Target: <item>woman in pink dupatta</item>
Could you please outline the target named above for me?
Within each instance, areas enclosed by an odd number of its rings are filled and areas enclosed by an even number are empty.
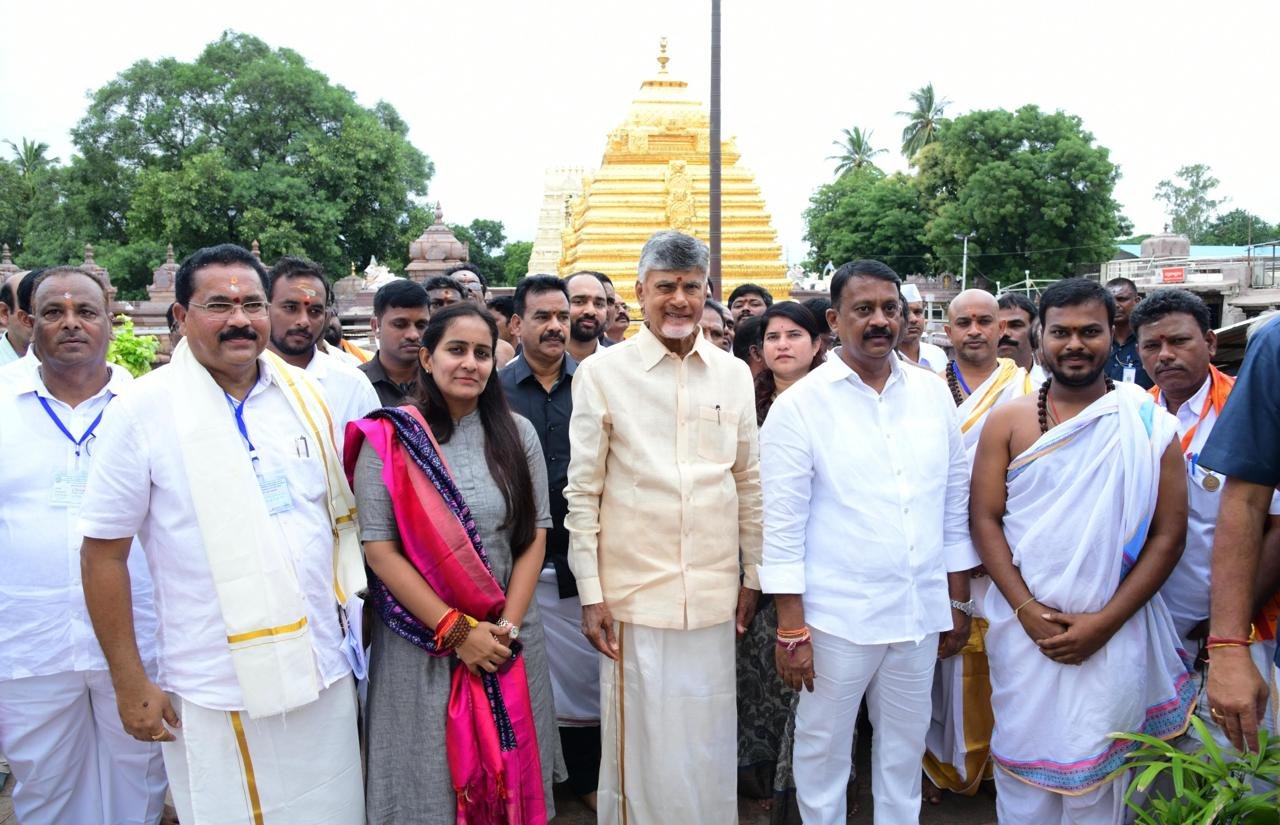
[[[497,330],[488,315],[466,303],[437,312],[425,331],[416,405],[384,409],[348,426],[345,459],[356,495],[370,581],[369,602],[374,608],[365,731],[367,747],[366,805],[369,823],[459,823],[467,825],[539,825],[554,816],[550,782],[563,776],[542,628],[532,596],[544,554],[545,528],[550,525],[545,469],[536,433],[528,422],[510,411],[492,367]],[[474,620],[475,626],[437,639],[434,630],[453,608]]]

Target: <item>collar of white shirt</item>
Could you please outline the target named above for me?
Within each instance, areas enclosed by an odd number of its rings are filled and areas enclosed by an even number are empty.
[[[860,375],[850,367],[843,357],[843,347],[836,347],[830,354],[827,360],[819,367],[815,371],[826,378],[829,383],[835,383],[846,380],[870,392],[876,392],[863,381]],[[891,354],[888,359],[890,366],[890,375],[886,382],[884,391],[888,391],[889,387],[895,383],[905,380],[905,371],[900,359]]]
[[[48,399],[57,400],[48,390],[40,375],[40,362],[34,358],[23,358],[18,363],[23,366],[19,374],[15,376],[14,383],[15,394],[20,395],[33,392],[40,396]],[[117,396],[133,380],[132,375],[123,367],[108,364],[109,380],[103,388],[86,401],[96,398],[107,392]]]
[[[633,338],[640,353],[643,367],[647,372],[652,369],[665,357],[669,355],[675,355],[650,329],[647,323],[642,324],[638,332]],[[697,354],[705,363],[708,359],[708,353],[715,348],[702,334],[700,328],[696,328],[696,336],[693,348],[687,356]]]

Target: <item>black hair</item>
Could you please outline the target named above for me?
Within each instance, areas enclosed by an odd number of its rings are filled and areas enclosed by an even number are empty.
[[[723,317],[729,311],[724,305],[713,299],[707,298],[704,302],[704,308],[711,308]]]
[[[165,314],[166,322],[168,329],[172,332],[176,331],[177,323],[174,308],[177,304],[176,302],[172,302],[166,309]]]
[[[428,279],[423,285],[423,289],[427,292],[445,289],[454,290],[461,300],[468,296],[469,292],[463,285],[456,280],[446,275],[439,275]]]
[[[202,268],[216,264],[227,265],[239,264],[250,267],[257,273],[264,293],[269,294],[269,285],[267,272],[260,260],[248,250],[235,244],[225,243],[199,249],[181,262],[174,278],[175,300],[185,308],[189,305],[191,297],[195,290],[194,275]]]
[[[373,306],[373,312],[375,317],[380,319],[388,308],[422,308],[427,306],[429,301],[425,289],[415,281],[405,278],[399,278],[380,287],[374,295]]]
[[[1115,299],[1107,289],[1097,282],[1084,278],[1073,277],[1060,280],[1046,288],[1041,296],[1039,306],[1039,318],[1042,325],[1047,327],[1047,314],[1050,309],[1075,306],[1090,302],[1098,302],[1106,308],[1109,326],[1114,324],[1117,307]]]
[[[1210,309],[1203,299],[1187,290],[1176,288],[1162,288],[1154,291],[1140,301],[1131,313],[1129,319],[1130,328],[1135,334],[1143,325],[1157,321],[1170,314],[1183,313],[1193,316],[1203,333],[1210,331],[1212,321]]]
[[[750,350],[754,347],[758,350],[763,341],[763,316],[749,316],[736,323],[732,351],[734,356],[749,363]]]
[[[828,298],[817,296],[805,300],[801,302],[803,306],[809,310],[822,329],[823,334],[831,332],[829,324],[827,320],[826,311],[832,308],[832,303]]]
[[[538,274],[523,278],[517,285],[514,293],[512,313],[523,318],[526,310],[527,300],[530,293],[535,295],[550,292],[558,292],[568,298],[566,282],[552,275]]]
[[[0,285],[0,303],[3,303],[11,313],[16,309],[16,296],[14,292],[14,286],[17,277],[15,274]]]
[[[802,304],[792,301],[784,301],[771,306],[760,317],[761,343],[772,319],[781,317],[791,321],[809,333],[811,341],[818,342],[825,329],[825,323],[819,324],[811,311]],[[776,390],[776,379],[771,369],[766,366],[754,379],[756,408],[758,425],[763,423],[773,403]],[[824,351],[819,346],[808,368],[810,371],[820,366],[824,358]]]
[[[110,301],[107,282],[102,276],[77,266],[58,266],[45,268],[27,275],[23,283],[23,287],[30,283],[30,290],[27,300],[27,307],[23,310],[31,315],[31,308],[34,297],[39,285],[49,278],[67,275],[79,275],[87,278],[94,282],[101,292],[105,307],[109,308]]]
[[[902,280],[897,273],[885,264],[879,261],[868,259],[861,259],[846,263],[839,267],[832,276],[830,286],[830,297],[833,307],[838,309],[841,296],[848,281],[855,277],[867,277],[877,279],[891,283],[897,288],[900,296]]]
[[[727,300],[727,305],[731,307],[737,299],[746,295],[754,294],[761,298],[767,307],[773,306],[774,299],[771,293],[763,287],[752,283],[746,283],[738,286],[731,292]]]
[[[469,262],[464,262],[450,267],[443,272],[443,277],[449,277],[460,271],[467,271],[475,274],[481,286],[482,291],[487,291],[488,287],[488,283],[483,273],[473,264]]]
[[[1106,282],[1105,286],[1108,290],[1114,287],[1128,287],[1136,293],[1137,291],[1137,286],[1135,282],[1128,278],[1124,277],[1115,277]]]
[[[515,305],[513,296],[501,295],[490,298],[486,302],[486,307],[491,310],[499,313],[509,320],[515,312]]]
[[[35,283],[41,274],[46,271],[47,267],[37,267],[27,273],[15,290],[17,309],[31,315]]]
[[[1035,320],[1037,316],[1036,304],[1026,295],[1020,292],[1007,292],[1000,294],[997,298],[997,302],[1000,309],[1017,309],[1026,313],[1031,321]]]
[[[508,529],[513,558],[518,558],[535,539],[536,521],[533,487],[522,437],[495,367],[478,399],[478,410],[484,433],[486,463],[505,500],[507,516],[498,529]],[[451,439],[455,426],[446,401],[432,375],[420,365],[416,403],[437,441],[443,445]],[[480,318],[489,329],[492,347],[496,348],[498,326],[487,312],[471,303],[462,302],[441,309],[433,314],[423,336],[423,351],[434,352],[453,321],[466,317]]]
[[[269,270],[268,277],[267,296],[269,300],[273,298],[274,286],[280,278],[291,278],[304,276],[317,278],[322,284],[325,292],[325,305],[331,300],[331,289],[320,265],[304,258],[292,256],[284,256]]]

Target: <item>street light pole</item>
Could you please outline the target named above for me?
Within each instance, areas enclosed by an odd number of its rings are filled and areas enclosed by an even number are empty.
[[[962,261],[962,274],[961,291],[967,290],[967,247],[969,239],[976,235],[972,231],[966,234],[957,233],[952,236],[956,239],[963,241]]]

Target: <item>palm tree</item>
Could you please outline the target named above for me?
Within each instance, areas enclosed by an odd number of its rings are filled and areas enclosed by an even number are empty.
[[[15,164],[22,177],[26,178],[35,173],[44,170],[52,164],[58,162],[59,158],[48,158],[44,155],[50,147],[47,143],[32,141],[22,138],[21,148],[9,140],[4,141],[13,151]]]
[[[836,175],[841,176],[850,171],[874,166],[872,159],[877,155],[883,153],[887,150],[873,148],[870,141],[873,130],[863,131],[859,126],[852,129],[843,129],[844,141],[833,141],[833,145],[837,146],[842,152],[838,155],[828,156],[828,160],[837,160]]]
[[[910,121],[902,134],[902,154],[911,160],[923,147],[937,139],[938,130],[947,121],[943,116],[945,107],[951,102],[946,99],[938,100],[931,82],[909,95],[916,107],[913,111],[898,111],[898,115],[907,117]]]

